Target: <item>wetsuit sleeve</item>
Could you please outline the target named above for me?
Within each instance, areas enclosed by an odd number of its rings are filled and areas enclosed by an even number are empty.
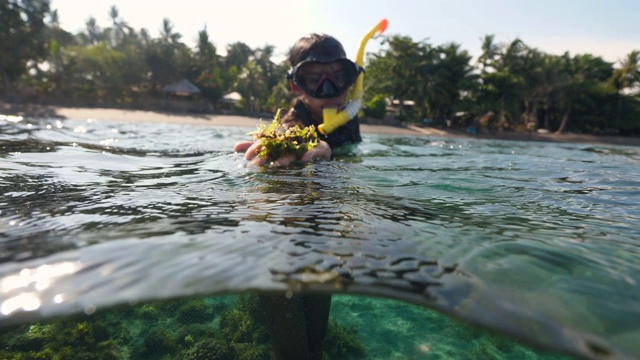
[[[358,143],[362,141],[358,117],[356,116],[344,125],[336,129],[332,132],[326,136],[324,136],[324,140],[329,144],[329,146],[333,149],[341,146]]]

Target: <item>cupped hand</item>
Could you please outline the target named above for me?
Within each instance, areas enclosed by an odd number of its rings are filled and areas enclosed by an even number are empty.
[[[258,153],[262,145],[260,141],[246,141],[235,144],[234,149],[235,152],[245,152],[244,158],[249,161],[251,165],[261,166],[267,164],[267,159],[259,157]],[[312,149],[303,154],[301,161],[306,163],[318,159],[329,160],[331,157],[331,147],[324,141],[319,141],[317,145]],[[289,155],[280,158],[272,162],[272,165],[277,166],[286,166],[295,162],[296,160],[295,156]]]

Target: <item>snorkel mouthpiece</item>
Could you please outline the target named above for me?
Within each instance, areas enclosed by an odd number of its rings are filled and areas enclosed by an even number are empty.
[[[360,72],[351,91],[351,100],[347,105],[345,109],[339,112],[333,108],[325,108],[323,111],[323,123],[318,126],[319,132],[325,135],[331,133],[337,128],[345,124],[351,119],[356,116],[362,106],[362,100],[364,92],[363,85],[364,72]],[[388,25],[387,19],[383,19],[367,33],[362,40],[355,61],[358,66],[364,67],[364,50],[368,41],[377,33],[382,34],[386,29]]]

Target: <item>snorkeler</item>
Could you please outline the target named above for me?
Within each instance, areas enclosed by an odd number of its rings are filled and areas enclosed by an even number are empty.
[[[362,142],[357,114],[361,107],[363,98],[364,50],[367,42],[377,33],[384,33],[389,22],[384,18],[363,37],[354,62],[348,59],[341,43],[332,36],[314,33],[299,39],[290,50],[288,59],[292,69],[287,75],[292,91],[296,95],[291,110],[279,121],[286,127],[297,125],[302,128],[312,126],[317,128],[320,141],[299,159],[303,162],[308,162],[314,159],[332,159],[332,149],[342,146]],[[236,143],[234,150],[238,152],[245,152],[245,158],[256,165],[264,165],[268,160],[258,156],[262,141]],[[289,155],[273,161],[274,165],[288,165],[298,160],[295,156]]]
[[[365,43],[377,32],[381,33],[386,29],[387,21],[383,20],[366,35],[362,42],[355,62],[346,58],[346,53],[341,43],[332,36],[314,33],[299,39],[290,50],[288,59],[292,69],[287,75],[292,90],[296,97],[293,102],[292,107],[280,121],[287,129],[296,125],[302,128],[313,126],[318,130],[318,144],[302,155],[301,162],[308,162],[314,159],[332,159],[332,149],[346,145],[362,142],[357,114],[361,107],[363,94],[363,57]],[[263,294],[259,295],[261,305],[267,318],[274,359],[323,359],[323,343],[326,335],[331,304],[331,294],[296,295],[289,293],[290,297],[283,294]],[[269,160],[257,156],[262,144],[260,140],[237,143],[233,150],[237,152],[245,152],[244,158],[256,165],[264,165]],[[276,165],[285,166],[299,160],[293,155],[286,155],[272,162]]]
[[[286,127],[297,125],[302,128],[313,125],[317,128],[323,121],[323,110],[329,108],[339,111],[343,110],[347,104],[348,89],[353,85],[362,69],[347,58],[342,44],[332,36],[321,34],[311,34],[298,40],[290,50],[289,61],[293,69],[287,74],[292,90],[296,97],[290,110],[280,121]],[[260,300],[268,321],[274,359],[322,359],[322,347],[328,324],[331,295],[294,295],[286,298],[284,294],[271,295],[261,294]],[[328,134],[318,133],[319,138],[318,145],[304,154],[301,161],[308,162],[315,158],[327,160],[331,158],[333,148],[362,141],[357,116],[352,116],[346,124],[338,127]],[[256,142],[243,142],[236,144],[234,151],[245,151],[245,158],[260,166],[267,160],[256,156],[261,142]],[[277,165],[287,165],[296,161],[295,157],[286,156],[273,162]]]
[[[290,50],[289,59],[292,69],[287,75],[292,90],[296,97],[289,112],[282,117],[281,123],[287,127],[297,125],[303,128],[314,124],[316,128],[323,123],[323,110],[328,109],[341,112],[347,106],[348,90],[355,82],[363,69],[347,58],[343,46],[338,40],[331,36],[323,34],[311,34],[298,40]],[[356,115],[349,118],[347,123],[334,129],[331,133],[325,134],[320,131],[318,145],[302,156],[302,162],[308,162],[314,159],[330,159],[332,155],[332,149],[345,145],[362,142],[358,119]],[[267,160],[257,157],[257,151],[261,143],[248,141],[236,144],[233,150],[237,152],[245,152],[245,159],[252,161],[255,165],[263,165]],[[284,157],[275,161],[275,165],[287,165],[298,160],[293,157]]]

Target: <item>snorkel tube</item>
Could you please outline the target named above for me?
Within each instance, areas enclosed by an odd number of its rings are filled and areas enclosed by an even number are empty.
[[[323,109],[323,123],[318,126],[319,132],[325,135],[330,133],[339,127],[345,124],[351,119],[356,116],[362,106],[364,92],[363,85],[364,72],[362,71],[358,76],[354,85],[351,91],[351,100],[343,110],[339,112],[334,108],[327,108]],[[355,61],[358,66],[364,67],[364,50],[367,43],[376,33],[382,34],[386,29],[388,25],[387,19],[383,19],[365,35],[361,42]]]

